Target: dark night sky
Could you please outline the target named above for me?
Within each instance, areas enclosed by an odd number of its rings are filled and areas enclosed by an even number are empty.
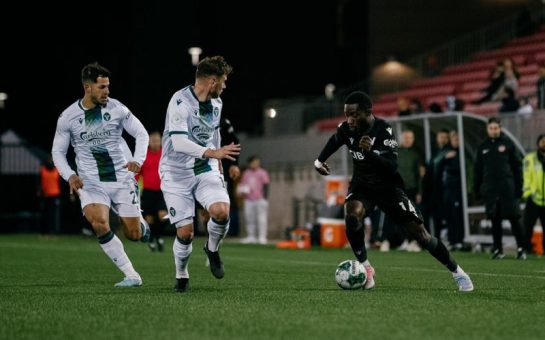
[[[224,55],[235,71],[227,83],[228,88],[222,96],[224,103],[224,114],[232,120],[238,130],[254,133],[259,131],[263,99],[307,94],[316,95],[323,93],[323,86],[329,82],[346,83],[358,80],[364,70],[348,72],[346,62],[340,62],[342,55],[355,52],[350,41],[356,41],[358,34],[365,31],[362,24],[346,32],[347,45],[338,47],[335,1],[306,8],[303,2],[297,5],[303,9],[292,8],[293,2],[278,0],[271,3],[185,0],[178,3],[162,3],[158,1],[141,4],[125,2],[102,6],[94,1],[60,8],[50,3],[34,6],[31,12],[27,11],[29,4],[21,3],[17,9],[0,13],[0,29],[6,37],[2,44],[0,59],[0,92],[7,92],[9,96],[3,115],[0,131],[12,128],[32,143],[48,148],[51,144],[58,114],[83,94],[79,76],[80,69],[87,63],[97,61],[112,70],[110,95],[126,104],[149,130],[163,129],[165,111],[169,99],[174,92],[194,81],[194,70],[187,51],[190,46],[201,46],[204,56],[219,54]],[[345,21],[354,26],[365,14],[354,15],[354,11],[348,11]],[[6,22],[8,16],[15,24]]]

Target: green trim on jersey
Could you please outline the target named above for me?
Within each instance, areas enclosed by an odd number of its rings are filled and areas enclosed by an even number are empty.
[[[186,131],[170,131],[169,134],[169,136],[175,135],[176,134],[181,134],[186,135],[190,134]]]
[[[102,117],[100,105],[92,109],[84,111],[85,115],[85,123],[87,127],[98,124],[102,121]]]
[[[195,161],[193,169],[195,175],[198,175],[212,170],[208,162],[208,159],[200,159],[196,158]]]
[[[102,146],[91,147],[91,152],[97,164],[99,179],[102,182],[115,182],[117,181],[115,169],[113,161],[106,148]]]

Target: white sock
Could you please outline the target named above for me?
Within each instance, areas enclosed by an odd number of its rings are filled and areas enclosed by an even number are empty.
[[[187,244],[183,244],[179,241],[177,237],[175,237],[173,245],[173,250],[175,262],[176,272],[176,279],[183,278],[189,278],[188,268],[188,264],[190,256],[192,252],[192,243]]]
[[[370,264],[369,260],[365,260],[363,263],[364,266],[366,267],[370,266]]]
[[[112,233],[113,236],[108,242],[99,244],[103,250],[108,256],[125,275],[125,277],[134,278],[140,278],[139,274],[135,271],[132,264],[124,250],[123,244],[120,240],[116,235]]]
[[[224,237],[226,235],[229,228],[229,220],[226,221],[226,224],[219,224],[215,222],[213,218],[210,218],[207,227],[209,236],[208,241],[208,248],[210,251],[217,252],[219,247],[220,242]]]

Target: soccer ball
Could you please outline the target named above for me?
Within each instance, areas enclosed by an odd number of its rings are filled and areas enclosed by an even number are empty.
[[[364,265],[356,260],[345,260],[338,265],[335,274],[335,278],[338,285],[340,287],[343,289],[358,289],[362,287],[365,283],[367,279],[366,272]]]

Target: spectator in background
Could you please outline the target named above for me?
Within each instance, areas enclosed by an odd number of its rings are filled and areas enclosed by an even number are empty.
[[[443,111],[443,109],[439,103],[435,102],[434,102],[429,105],[429,111],[433,113],[442,113]]]
[[[537,99],[537,109],[540,110],[545,110],[545,62],[544,62],[539,65],[538,73],[539,77],[536,85],[537,87],[537,93],[536,91]]]
[[[411,111],[412,114],[419,114],[424,112],[424,110],[423,106],[421,102],[418,98],[412,98],[410,101],[409,107]]]
[[[521,155],[516,148],[513,142],[502,134],[500,119],[493,117],[488,120],[487,129],[487,138],[477,149],[474,175],[474,190],[477,196],[482,198],[485,205],[486,216],[492,221],[492,230],[493,242],[492,259],[500,259],[504,257],[502,242],[502,219],[508,219],[511,224],[512,231],[517,243],[517,259],[526,259],[525,246],[522,228],[519,221],[520,215],[519,202],[522,192],[522,166]]]
[[[259,156],[251,156],[248,160],[248,168],[243,172],[241,181],[239,185],[239,192],[244,199],[244,212],[246,224],[247,237],[241,241],[244,243],[254,243],[267,244],[268,203],[267,199],[269,190],[269,176],[267,171],[261,167]],[[256,228],[258,237],[256,239]]]
[[[404,97],[399,97],[397,101],[398,107],[398,116],[409,116],[413,114],[412,110],[411,109],[409,101]]]
[[[449,131],[446,129],[441,129],[436,134],[436,146],[432,152],[432,155],[427,165],[424,177],[422,182],[423,189],[422,193],[423,193],[422,201],[423,211],[427,217],[431,217],[433,221],[434,235],[439,238],[442,230],[446,227],[445,214],[445,208],[443,207],[442,188],[442,179],[440,171],[440,163],[450,148],[449,141]]]
[[[439,173],[441,174],[443,206],[445,210],[445,219],[448,232],[448,239],[451,250],[461,250],[463,247],[464,234],[463,215],[462,192],[461,169],[460,163],[459,138],[457,131],[453,130],[449,133],[450,144],[450,148],[445,154],[439,165]]]
[[[42,235],[46,236],[52,233],[59,233],[60,229],[60,206],[61,198],[60,175],[54,164],[51,156],[49,156],[47,160],[40,166],[40,184],[38,194],[41,200],[41,216],[42,218],[40,231]]]
[[[497,63],[497,64],[491,75],[490,85],[481,91],[486,93],[483,97],[472,102],[474,104],[479,104],[491,101],[498,101],[502,99],[503,91],[504,88],[511,88],[515,93],[518,88],[518,80],[520,76],[512,59],[510,58],[506,58]]]
[[[143,188],[141,200],[141,207],[143,211],[144,217],[151,229],[151,234],[148,245],[151,251],[157,251],[162,252],[164,248],[164,241],[161,237],[164,232],[166,223],[163,218],[167,215],[167,210],[161,189],[161,180],[159,176],[159,164],[162,154],[161,133],[157,131],[153,131],[150,135],[149,144],[146,157],[139,174],[142,178],[143,182]]]
[[[508,87],[503,87],[501,96],[501,100],[502,104],[499,110],[500,113],[516,113],[520,107],[519,101],[517,99],[515,95],[515,92],[512,88]]]
[[[530,102],[530,101],[529,97],[526,96],[519,99],[519,103],[520,105],[517,111],[517,113],[524,114],[529,114],[533,113],[533,108]]]
[[[534,227],[538,218],[539,218],[542,226],[545,225],[545,163],[545,134],[540,134],[536,140],[537,150],[526,155],[523,162],[523,198],[526,202],[524,214],[525,240],[528,253],[532,252],[531,241]],[[545,237],[543,242],[545,243]]]

